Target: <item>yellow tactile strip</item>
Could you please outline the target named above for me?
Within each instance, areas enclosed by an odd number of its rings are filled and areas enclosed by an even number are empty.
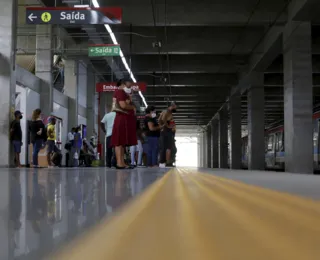
[[[154,184],[139,197],[124,208],[115,216],[106,222],[101,224],[84,237],[79,239],[63,251],[50,259],[87,260],[172,260],[184,259],[189,260],[291,260],[320,260],[320,202],[310,200],[300,197],[265,189],[231,180],[186,169],[174,169]]]

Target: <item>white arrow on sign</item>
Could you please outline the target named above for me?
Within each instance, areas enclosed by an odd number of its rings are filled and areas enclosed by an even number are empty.
[[[37,17],[38,16],[33,16],[33,13],[31,13],[28,17],[28,18],[32,23],[34,18],[35,20]]]

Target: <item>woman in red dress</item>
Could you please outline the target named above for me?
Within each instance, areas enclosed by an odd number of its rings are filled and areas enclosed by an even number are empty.
[[[136,132],[135,125],[132,129],[132,116],[134,113],[135,108],[132,104],[129,95],[131,92],[131,82],[128,80],[120,80],[117,85],[119,88],[115,92],[113,98],[113,111],[116,112],[111,140],[111,146],[115,147],[116,158],[117,162],[116,169],[124,169],[129,168],[124,161],[124,152],[126,146],[132,146],[137,144]]]

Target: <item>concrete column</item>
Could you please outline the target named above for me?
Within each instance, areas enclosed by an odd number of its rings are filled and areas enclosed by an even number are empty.
[[[219,113],[219,168],[228,168],[228,111],[225,109],[227,108],[222,108]]]
[[[65,63],[65,79],[64,90],[64,94],[69,97],[68,112],[68,116],[69,128],[73,127],[78,126],[78,62],[76,61],[70,60],[66,60]]]
[[[96,103],[95,94],[95,77],[94,73],[91,68],[90,69],[88,65],[87,70],[87,109],[86,114],[87,122],[87,136],[89,137],[93,135],[95,127],[95,101]]]
[[[239,93],[240,94],[236,94],[230,98],[229,111],[230,109],[230,168],[233,169],[240,169],[241,167],[241,154],[242,150],[241,129],[241,94]]]
[[[16,20],[17,18],[16,11],[18,7],[16,1],[6,0],[1,1],[0,16],[0,88],[1,92],[0,99],[1,108],[0,119],[0,141],[1,145],[0,154],[0,167],[7,167],[13,165],[12,147],[9,141],[9,133],[10,125],[15,107],[15,94],[16,82],[14,73],[15,65],[15,55],[14,51],[16,48]],[[13,239],[14,233],[12,229],[12,224],[10,220],[10,208],[18,205],[10,205],[10,193],[13,182],[12,177],[17,174],[15,173],[3,171],[0,175],[0,210],[1,214],[0,219],[0,259],[13,259]]]
[[[289,21],[285,27],[283,40],[284,44],[283,48],[284,66],[284,115],[285,159],[285,168],[287,172],[304,173],[313,173],[313,125],[312,121],[313,107],[313,93],[312,70],[312,49],[311,26],[310,22],[295,22]]]
[[[42,80],[41,85],[41,91],[40,93],[41,97],[40,101],[40,105],[42,112],[45,116],[49,116],[53,111],[53,75],[52,71],[53,63],[53,50],[52,52],[53,47],[52,26],[50,25],[37,25],[36,30],[36,54],[35,71],[35,75]]]
[[[203,157],[202,159],[203,163],[203,167],[206,167],[207,165],[207,144],[206,146],[207,139],[206,132],[203,132],[202,136],[203,138],[202,137],[203,143],[202,142]]]
[[[16,83],[14,71],[15,67],[15,55],[14,51],[16,47],[16,17],[17,4],[15,1],[3,0],[0,9],[0,34],[1,32],[0,41],[0,88],[1,92],[0,99],[1,108],[0,123],[0,141],[1,145],[0,154],[0,167],[7,167],[13,165],[13,160],[12,147],[9,141],[9,131],[11,120],[13,119],[13,115],[15,108],[15,95]],[[6,257],[8,253],[7,246],[7,241],[5,241],[3,246],[0,247],[0,259],[7,259]],[[2,223],[1,221],[0,226],[2,231],[2,224],[6,225],[9,223]],[[5,210],[2,206],[0,210]],[[4,186],[9,185],[6,182]],[[1,238],[5,240],[5,237]]]
[[[265,170],[265,143],[264,139],[265,137],[264,132],[265,128],[264,123],[264,77],[263,73],[256,73],[252,79],[250,90],[249,88],[247,99],[248,97],[248,144],[248,170]]]
[[[202,135],[199,135],[198,138],[198,167],[203,167],[202,162]]]
[[[215,119],[211,121],[211,164],[212,168],[219,168],[219,132],[218,130],[219,124],[218,120],[215,120]]]
[[[207,141],[206,145],[207,149],[207,163],[206,167],[209,168],[213,167],[211,165],[211,148],[212,150],[211,145],[211,126],[208,126],[207,130],[206,134],[207,132]]]

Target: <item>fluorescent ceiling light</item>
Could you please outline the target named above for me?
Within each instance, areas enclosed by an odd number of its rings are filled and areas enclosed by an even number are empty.
[[[99,8],[100,6],[97,0],[92,0],[91,2],[94,7]]]
[[[120,56],[123,63],[131,78],[134,83],[136,83],[137,82],[131,70],[128,65],[121,49],[120,47]],[[104,25],[106,29],[110,35],[111,39],[113,43],[113,44],[118,45],[117,39],[116,38],[110,26],[111,25],[106,24]],[[146,101],[141,91],[139,91],[139,94],[142,99],[143,102],[146,108],[148,106]],[[95,8],[99,8],[100,6],[97,0],[92,0],[92,4]],[[84,7],[84,6],[74,6],[77,7]]]
[[[87,5],[74,5],[75,8],[88,8],[91,6]]]

